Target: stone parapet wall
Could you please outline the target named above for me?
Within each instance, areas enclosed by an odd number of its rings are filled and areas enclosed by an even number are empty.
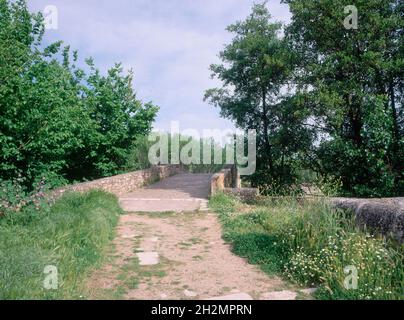
[[[94,189],[98,189],[120,196],[124,194],[166,178],[183,172],[183,167],[180,165],[168,165],[166,166],[154,166],[149,169],[141,170],[115,176],[100,179],[89,182],[81,183],[60,188],[52,191],[52,197],[58,197],[67,191],[84,192]]]
[[[219,172],[213,175],[211,181],[211,188],[210,192],[212,196],[213,195],[218,192],[222,192],[227,188],[239,188],[241,187],[240,178],[236,165],[228,165]]]
[[[358,224],[383,235],[390,235],[398,241],[403,242],[404,240],[404,198],[367,199],[343,198],[333,198],[330,200],[333,207],[352,210],[355,214],[355,218]]]

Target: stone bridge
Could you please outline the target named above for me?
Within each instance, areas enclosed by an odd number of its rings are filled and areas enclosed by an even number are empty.
[[[100,189],[114,194],[119,198],[120,204],[125,211],[130,212],[176,212],[199,211],[207,211],[207,207],[208,197],[216,192],[228,190],[240,187],[239,178],[236,167],[233,165],[226,166],[219,172],[215,174],[193,174],[188,172],[180,165],[168,165],[164,166],[155,166],[149,169],[141,170],[84,183],[69,186],[53,191],[53,196],[57,198],[65,192],[70,191],[84,192],[93,189]]]
[[[212,174],[200,174],[182,173],[167,178],[156,183],[123,195],[119,197],[121,206],[125,211],[132,212],[177,212],[188,211],[207,210],[207,203],[210,192]]]
[[[200,211],[208,211],[208,197],[217,192],[236,189],[239,190],[240,186],[240,181],[236,167],[232,164],[224,167],[221,171],[215,174],[199,174],[182,172],[180,173],[176,172],[173,176],[168,177],[156,183],[150,185],[119,196],[120,204],[123,209],[128,212],[177,212]]]
[[[76,191],[81,192],[93,189],[100,189],[115,194],[118,198],[123,209],[128,212],[174,212],[207,211],[208,196],[221,191],[235,195],[244,200],[256,199],[258,193],[258,189],[241,188],[240,181],[236,167],[232,165],[227,166],[215,174],[193,174],[186,172],[181,165],[169,165],[167,166],[157,166],[149,169],[137,171],[98,180],[65,187],[52,192],[52,197],[57,198],[66,191]],[[353,210],[359,225],[364,225],[383,234],[393,234],[395,238],[402,242],[404,241],[404,198],[384,199],[362,199],[340,198],[328,198],[332,205],[340,208]]]

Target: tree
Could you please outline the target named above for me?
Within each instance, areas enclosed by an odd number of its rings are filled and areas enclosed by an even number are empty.
[[[123,169],[131,148],[137,137],[145,135],[149,132],[158,109],[151,103],[144,104],[137,99],[132,87],[132,72],[125,76],[118,64],[110,70],[107,76],[101,76],[89,58],[90,71],[89,75],[77,67],[78,53],[70,50],[69,46],[63,47],[61,41],[44,48],[42,42],[44,31],[43,18],[41,14],[30,14],[25,0],[14,1],[0,0],[0,180],[14,179],[19,174],[23,175],[28,186],[44,176],[52,179],[55,184],[70,181],[95,178],[113,174]]]
[[[91,69],[91,73],[87,79],[88,85],[84,89],[85,94],[84,101],[85,107],[91,118],[96,124],[97,137],[95,143],[91,147],[91,153],[96,157],[89,157],[89,163],[94,170],[93,176],[103,176],[117,174],[119,170],[125,166],[130,149],[138,136],[146,136],[151,130],[151,126],[157,114],[158,108],[151,103],[144,104],[137,99],[132,87],[133,74],[131,71],[127,76],[122,75],[122,69],[119,63],[109,70],[107,76],[101,76],[99,71],[94,66],[92,59],[88,59],[88,63]]]
[[[284,40],[280,38],[281,24],[271,22],[271,16],[264,3],[254,5],[251,15],[245,20],[229,26],[227,30],[235,34],[231,43],[219,54],[223,63],[211,66],[212,74],[223,82],[223,87],[208,90],[205,95],[205,99],[221,109],[221,116],[234,120],[238,127],[246,130],[255,128],[259,134],[257,168],[257,172],[251,179],[254,185],[291,185],[294,181],[295,175],[294,171],[297,152],[312,140],[312,136],[308,130],[300,125],[307,116],[299,107],[298,100],[292,97],[288,88],[290,78],[293,70],[293,52]]]
[[[372,196],[393,195],[404,191],[404,181],[403,152],[404,146],[403,133],[399,126],[402,121],[403,55],[403,4],[397,0],[376,0],[354,1],[359,14],[358,28],[348,29],[344,27],[343,22],[347,15],[344,10],[352,1],[338,0],[283,0],[288,4],[293,15],[292,22],[286,32],[291,44],[300,54],[301,63],[296,72],[300,91],[317,124],[321,124],[321,131],[328,136],[320,145],[316,153],[320,163],[319,170],[321,174],[332,180],[342,180],[342,193],[363,196]]]

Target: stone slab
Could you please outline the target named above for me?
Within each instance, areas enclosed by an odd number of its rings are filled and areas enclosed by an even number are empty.
[[[206,299],[209,300],[219,300],[224,301],[241,300],[253,300],[253,298],[249,295],[246,293],[240,292],[242,293],[238,293],[224,296],[222,296]]]
[[[192,291],[188,290],[184,290],[184,295],[187,297],[196,297],[198,294]]]
[[[284,291],[277,291],[266,293],[262,295],[261,300],[295,300],[297,296],[297,293],[292,291],[286,290],[282,290]]]
[[[142,266],[151,265],[155,265],[159,263],[159,256],[157,252],[140,252],[136,254],[139,260],[139,264]]]
[[[319,288],[307,288],[309,289],[304,289],[299,291],[301,292],[308,295],[314,294],[318,289]]]

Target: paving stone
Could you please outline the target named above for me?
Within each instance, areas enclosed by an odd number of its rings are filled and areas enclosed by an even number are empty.
[[[125,235],[121,237],[124,239],[131,239],[135,238],[135,235]]]
[[[253,300],[253,299],[250,295],[240,292],[242,293],[239,293],[223,296],[206,299],[209,300],[222,300],[226,301],[237,300]]]
[[[205,212],[209,211],[208,202],[207,200],[201,199],[200,204],[199,212],[200,211]]]
[[[319,288],[307,288],[309,289],[300,290],[301,293],[302,291],[302,293],[310,295],[315,293],[318,289]]]
[[[143,266],[148,265],[155,265],[159,263],[159,256],[157,252],[140,252],[136,254],[139,260],[139,264]]]
[[[262,295],[261,299],[264,300],[295,300],[297,296],[297,293],[292,291],[285,290],[283,291],[278,291],[266,293]]]
[[[184,290],[184,295],[187,297],[196,297],[198,294],[192,291],[188,290]]]

